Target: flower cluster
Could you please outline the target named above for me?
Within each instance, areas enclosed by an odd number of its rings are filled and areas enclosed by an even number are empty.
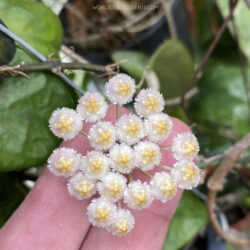
[[[112,104],[116,104],[117,110],[117,120],[115,124],[102,120],[106,114],[108,106],[103,96],[98,93],[87,93],[80,98],[76,110],[65,108],[55,110],[49,121],[51,130],[55,135],[66,140],[72,139],[81,132],[86,135],[93,149],[84,156],[69,148],[57,148],[48,159],[48,169],[58,176],[70,177],[67,186],[70,195],[80,200],[89,198],[98,193],[100,198],[92,199],[87,209],[87,214],[91,223],[95,226],[104,228],[116,235],[125,235],[133,228],[135,220],[129,209],[134,209],[138,210],[149,207],[154,199],[163,202],[170,200],[176,193],[178,188],[185,189],[191,189],[199,184],[200,172],[194,161],[199,150],[199,146],[195,136],[188,132],[179,134],[174,138],[172,144],[167,147],[162,147],[158,145],[169,137],[173,129],[173,122],[167,114],[162,113],[164,106],[164,99],[160,93],[152,89],[144,89],[140,91],[135,99],[134,107],[137,114],[129,114],[119,115],[120,106],[132,101],[136,89],[134,80],[126,74],[118,74],[106,83],[106,94]],[[160,164],[163,150],[171,150],[177,162],[171,168]],[[150,182],[142,182],[132,176],[135,168],[151,178]],[[82,120],[93,124],[88,132],[84,130]],[[156,167],[161,167],[162,171],[156,173],[152,176],[147,172]]]

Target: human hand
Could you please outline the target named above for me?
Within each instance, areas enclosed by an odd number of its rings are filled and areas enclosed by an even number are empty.
[[[86,215],[86,208],[89,203],[89,199],[81,201],[77,200],[69,195],[66,186],[67,180],[62,177],[56,177],[46,168],[41,175],[33,188],[24,201],[1,230],[0,233],[1,250],[93,250],[123,249],[130,250],[156,250],[161,249],[167,233],[168,227],[176,208],[182,193],[180,189],[176,196],[171,200],[164,204],[158,201],[154,201],[152,205],[147,209],[139,211],[132,210],[136,222],[133,230],[127,236],[114,236],[105,230],[91,226]],[[80,153],[85,155],[87,151],[91,149],[87,139],[84,135],[80,134],[72,140],[63,142],[61,146],[71,147]],[[183,123],[175,118],[171,118],[174,124],[172,133],[165,142],[160,145],[170,145],[173,137],[180,133],[190,131],[188,127]],[[162,163],[169,166],[173,165],[175,161],[170,151],[164,151],[162,159]],[[116,117],[115,107],[110,104],[106,120],[115,121]],[[135,172],[133,176],[147,182],[147,178],[138,172]],[[84,128],[88,130],[91,124],[84,124]],[[126,113],[126,109],[122,109],[122,113]]]

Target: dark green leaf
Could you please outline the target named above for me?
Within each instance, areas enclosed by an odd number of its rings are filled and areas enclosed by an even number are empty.
[[[154,70],[160,82],[160,90],[163,94],[165,98],[173,98],[179,96],[183,91],[186,85],[190,80],[194,72],[194,61],[191,55],[185,46],[178,40],[171,39],[164,42],[155,52],[150,59],[149,64],[153,71]]]
[[[249,42],[250,38],[250,31],[249,27],[250,19],[250,12],[246,5],[244,1],[238,1],[236,8],[234,12],[234,18],[237,31],[239,38],[239,44],[242,50],[249,60],[250,60],[250,46]],[[227,1],[221,0],[217,0],[216,2],[219,7],[224,18],[228,17],[229,9],[229,5]],[[230,33],[234,34],[233,28],[231,24],[229,22]]]
[[[62,27],[59,18],[47,7],[41,3],[34,0],[0,0],[0,16],[2,20],[10,30],[36,49],[40,52],[45,56],[47,56],[52,53],[57,53],[61,45],[62,37]]]
[[[148,57],[144,54],[140,52],[136,51],[133,51],[126,50],[122,51],[117,51],[112,54],[112,58],[114,61],[115,62],[119,62],[126,59],[129,60],[126,62],[121,64],[121,68],[123,69],[133,77],[137,80],[140,80],[141,77],[144,69],[148,61]]]
[[[189,191],[185,191],[182,197],[175,214],[171,222],[166,239],[165,244],[164,242],[163,250],[176,250],[182,247],[201,231],[205,226],[207,222],[207,218],[206,209],[204,204],[196,195]]]
[[[14,41],[10,38],[1,32],[0,33],[0,65],[6,65],[13,59],[15,55],[16,49],[15,41]],[[0,23],[5,26],[3,22],[0,19]]]
[[[48,128],[48,120],[53,110],[64,106],[73,107],[75,103],[75,93],[61,81],[58,77],[48,73],[32,73],[29,79],[22,77],[7,77],[0,86],[0,118],[1,122],[0,131],[0,171],[8,171],[26,168],[36,165],[43,164],[50,153],[58,144],[59,140],[52,135]],[[28,62],[32,60],[21,50],[19,48],[14,62],[19,63],[24,57]]]
[[[0,177],[0,227],[4,226],[3,225],[19,205],[25,197],[28,191],[28,189],[21,183],[16,180],[13,180],[6,177]]]
[[[230,142],[238,139],[249,131],[249,111],[246,99],[246,92],[243,83],[242,73],[239,65],[215,61],[211,61],[210,65],[207,66],[202,77],[199,81],[200,92],[193,101],[190,110],[191,114],[201,133],[203,138],[202,142],[205,144],[200,148],[207,148],[207,151],[220,147],[225,148]],[[248,79],[250,79],[250,70],[248,70]],[[221,140],[218,146],[218,140]]]

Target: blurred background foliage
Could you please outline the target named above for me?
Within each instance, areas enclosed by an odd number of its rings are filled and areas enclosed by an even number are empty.
[[[156,20],[153,24],[143,29],[137,24],[131,27],[137,31],[127,29],[123,32],[112,33],[109,28],[124,18],[130,19],[130,15],[136,15],[141,13],[123,13],[122,9],[117,11],[93,10],[93,1],[71,1],[63,6],[56,1],[14,0],[0,0],[0,20],[13,32],[51,60],[58,59],[60,52],[60,47],[64,43],[75,48],[76,52],[94,63],[108,64],[128,60],[120,64],[121,70],[130,74],[138,82],[143,79],[143,87],[152,87],[161,91],[166,100],[175,100],[181,96],[203,56],[229,12],[229,0],[211,0],[173,1],[172,14],[177,34],[177,38],[170,38],[168,26],[161,7],[157,7],[150,15],[151,19]],[[1,77],[0,94],[0,226],[4,223],[24,198],[41,172],[49,154],[59,145],[60,141],[53,136],[48,128],[48,120],[53,110],[62,107],[75,107],[79,95],[55,75],[38,72],[29,74],[29,79],[22,76]],[[248,132],[250,126],[249,81],[244,85],[243,78],[250,79],[250,12],[244,0],[239,0],[234,15],[234,21],[238,36],[237,38],[231,22],[199,75],[194,87],[195,95],[186,102],[187,110],[192,119],[191,123],[200,141],[201,153],[205,158],[222,153]],[[185,192],[170,227],[163,249],[168,250],[183,249],[197,249],[198,239],[209,237],[206,226],[208,222],[204,201],[206,197],[206,177],[210,175],[218,165],[216,164],[204,170],[204,183],[196,193]],[[243,161],[238,170],[230,178],[231,188],[219,196],[222,212],[228,215],[234,214],[231,224],[249,215],[249,167],[247,161]],[[22,63],[37,63],[36,59],[0,32],[0,63],[12,66]],[[85,90],[103,90],[103,79],[82,70],[66,72],[70,78]],[[165,112],[186,122],[190,122],[179,102],[166,106]],[[223,199],[228,196],[237,197],[240,191],[240,203],[224,206]],[[159,4],[159,1],[145,1],[144,4]],[[99,44],[94,42],[95,34],[99,34]],[[96,1],[97,4],[110,3],[115,1]],[[243,66],[239,57],[238,44],[243,61]],[[65,55],[61,55],[61,60],[66,60]],[[132,1],[123,1],[130,5]]]

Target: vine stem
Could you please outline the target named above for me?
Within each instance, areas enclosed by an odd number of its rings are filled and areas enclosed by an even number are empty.
[[[235,165],[236,162],[240,157],[243,152],[245,152],[250,145],[250,133],[243,137],[240,141],[230,148],[224,153],[224,157],[220,165],[209,179],[207,184],[208,190],[207,209],[210,220],[213,227],[218,234],[220,236],[228,242],[238,245],[246,246],[250,246],[250,241],[247,236],[242,233],[237,232],[237,234],[233,231],[229,229],[225,230],[222,229],[217,220],[217,217],[214,211],[214,209],[216,202],[216,197],[218,192],[222,190],[226,181],[226,176],[231,170]]]
[[[48,61],[47,60],[47,58],[45,57],[40,53],[23,40],[15,34],[6,28],[4,25],[0,24],[0,31],[7,35],[7,36],[11,38],[21,45],[24,48],[41,61],[44,62]],[[72,81],[65,75],[61,72],[59,73],[54,73],[57,75],[66,83],[77,91],[84,95],[85,91],[83,90],[77,85]]]

